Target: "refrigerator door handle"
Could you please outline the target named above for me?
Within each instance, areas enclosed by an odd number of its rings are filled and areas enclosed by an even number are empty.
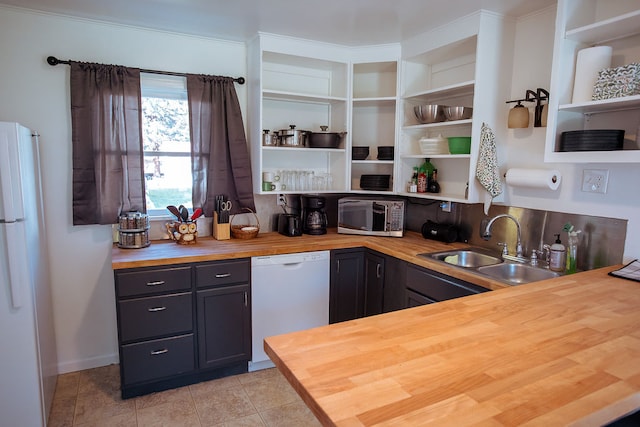
[[[15,187],[19,184],[15,182],[16,176],[19,172],[17,145],[10,142],[9,135],[5,132],[0,132],[0,199],[0,219],[7,223],[15,221],[17,218],[22,217],[21,213],[17,211],[22,202],[20,189]]]
[[[14,309],[22,308],[22,287],[30,285],[25,283],[28,279],[27,268],[27,253],[24,233],[20,233],[24,226],[24,222],[16,222],[18,223],[5,224],[7,243],[7,264],[9,276],[9,282],[12,305]]]

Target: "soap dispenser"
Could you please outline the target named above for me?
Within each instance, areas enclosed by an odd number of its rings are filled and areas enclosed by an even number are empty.
[[[565,270],[566,266],[566,250],[564,245],[562,245],[560,238],[560,234],[555,234],[556,238],[555,243],[550,246],[550,254],[549,267],[551,270],[561,272]]]

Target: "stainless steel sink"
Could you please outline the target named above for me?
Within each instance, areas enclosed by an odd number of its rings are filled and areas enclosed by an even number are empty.
[[[502,263],[502,264],[478,267],[477,271],[480,273],[493,278],[513,285],[517,285],[557,277],[561,275],[559,273],[549,270],[524,264],[514,263]]]
[[[417,255],[427,258],[433,259],[457,266],[467,268],[474,268],[502,263],[504,261],[500,258],[471,249],[469,250],[455,250],[433,253],[423,253]]]
[[[430,253],[420,253],[418,256],[448,264],[465,269],[467,271],[494,279],[510,285],[516,285],[543,280],[560,276],[560,273],[555,272],[542,267],[537,267],[510,259],[506,260],[499,255],[490,252],[483,248],[470,248]]]

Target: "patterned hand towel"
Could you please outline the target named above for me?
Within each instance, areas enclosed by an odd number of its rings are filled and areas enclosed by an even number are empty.
[[[487,192],[484,196],[484,213],[487,215],[493,198],[502,193],[502,185],[500,177],[497,157],[497,153],[494,134],[490,127],[483,123],[482,125],[479,152],[479,156],[476,169],[476,178]]]

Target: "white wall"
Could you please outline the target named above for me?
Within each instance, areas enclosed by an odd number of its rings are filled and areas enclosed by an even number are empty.
[[[508,140],[499,143],[506,144],[506,158],[499,159],[503,172],[512,167],[523,167],[557,169],[562,173],[562,183],[557,191],[522,189],[515,189],[505,186],[505,205],[554,211],[624,219],[628,219],[627,234],[625,245],[625,261],[640,258],[640,164],[589,164],[543,163],[545,134],[546,128],[534,128],[532,115],[529,129],[508,129]],[[523,99],[527,89],[534,90],[539,87],[549,90],[551,73],[552,49],[554,39],[555,17],[555,6],[517,20],[511,99]],[[581,185],[583,169],[609,169],[608,189],[606,194],[585,193],[581,191]],[[513,104],[505,105],[505,117]]]
[[[235,76],[246,76],[246,50],[244,44],[180,35],[29,12],[0,6],[0,120],[18,122],[41,133],[46,221],[51,249],[52,282],[59,365],[61,373],[113,363],[118,361],[113,274],[111,268],[112,235],[110,226],[72,226],[71,201],[71,144],[69,102],[69,67],[65,65],[49,66],[45,60],[50,55],[65,59],[125,65],[149,69]],[[237,86],[242,110],[246,111],[246,86]]]

